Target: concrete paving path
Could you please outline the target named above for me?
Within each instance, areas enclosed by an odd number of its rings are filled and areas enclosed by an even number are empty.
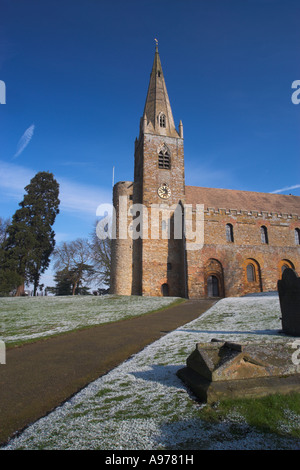
[[[5,443],[14,434],[48,413],[73,395],[92,381],[105,374],[125,360],[165,334],[198,317],[216,302],[212,300],[189,300],[181,304],[139,317],[68,333],[19,347],[8,349],[6,353],[6,365],[0,365],[0,444]]]

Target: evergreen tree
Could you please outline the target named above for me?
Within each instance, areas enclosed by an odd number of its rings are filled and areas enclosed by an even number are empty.
[[[3,296],[7,296],[11,295],[11,293],[15,292],[22,281],[22,279],[15,271],[7,270],[9,269],[3,270],[5,269],[0,268],[0,297]]]
[[[4,219],[0,217],[0,296],[7,296],[16,290],[18,286],[22,280],[19,275],[15,272],[8,269],[4,269],[4,244],[8,234],[8,228],[10,224],[10,220],[8,219],[4,220]]]
[[[12,223],[8,228],[8,235],[3,245],[4,255],[4,268],[8,270],[16,272],[21,278],[22,282],[18,287],[16,296],[24,294],[24,286],[25,282],[33,282],[35,296],[41,274],[49,267],[50,257],[55,245],[55,234],[52,229],[56,216],[59,212],[59,186],[52,173],[46,172],[39,172],[32,179],[29,185],[25,187],[26,194],[20,204],[20,208],[15,213],[12,219]]]
[[[54,280],[56,284],[55,287],[47,287],[47,291],[48,291],[58,296],[67,295],[71,295],[72,293],[72,280],[69,272],[67,268],[64,269],[60,271],[57,271],[54,277]]]
[[[89,287],[81,284],[91,277],[94,272],[93,267],[89,265],[81,264],[70,270],[67,268],[62,269],[64,270],[57,271],[54,277],[54,280],[56,284],[55,287],[47,287],[47,291],[56,295],[56,296],[73,295],[89,295]]]
[[[1,216],[0,219],[0,246],[1,248],[6,239],[7,235],[7,231],[9,226],[11,222],[10,219],[3,219]]]

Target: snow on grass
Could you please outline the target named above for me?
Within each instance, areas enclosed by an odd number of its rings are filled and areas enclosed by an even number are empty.
[[[169,305],[174,302],[177,298],[165,297],[116,296],[110,295],[96,296],[27,297],[12,297],[0,298],[0,339],[4,340],[7,345],[16,342],[23,342],[69,331],[79,328],[96,325],[108,322],[113,322],[143,314]]]
[[[213,337],[233,341],[254,341],[291,342],[292,339],[280,334],[280,309],[277,295],[223,299],[197,319],[166,335],[88,386],[50,414],[30,426],[19,436],[11,440],[4,449],[84,449],[131,450],[242,449],[300,449],[300,441],[289,436],[285,427],[281,425],[283,435],[258,431],[248,425],[244,418],[234,411],[225,420],[213,424],[200,419],[198,413],[204,405],[197,402],[176,375],[176,371],[185,365],[185,361],[197,342],[210,341]],[[299,415],[292,413],[294,426],[299,424]],[[287,414],[292,412],[286,409]]]

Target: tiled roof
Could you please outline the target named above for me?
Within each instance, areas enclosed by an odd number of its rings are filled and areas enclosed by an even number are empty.
[[[286,213],[290,215],[293,214],[300,216],[300,196],[276,194],[224,189],[220,189],[190,186],[186,186],[186,204],[204,204],[206,210],[207,208],[222,209],[220,208],[240,210],[276,212],[281,214]]]

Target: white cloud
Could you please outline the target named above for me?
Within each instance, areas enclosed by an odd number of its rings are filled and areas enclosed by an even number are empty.
[[[78,184],[64,178],[56,178],[60,185],[60,190],[61,210],[65,210],[69,212],[90,215],[96,215],[96,209],[101,204],[110,203],[112,199],[111,191],[100,189],[102,188],[88,185]]]
[[[282,192],[294,189],[296,189],[300,188],[300,184],[296,184],[298,185],[294,185],[292,186],[286,187],[272,191],[271,194],[281,193]]]
[[[17,151],[14,156],[13,158],[17,158],[24,150],[32,139],[35,127],[35,125],[33,124],[28,128],[26,130],[19,141],[17,149]]]
[[[20,199],[24,193],[24,187],[29,184],[35,173],[34,171],[21,166],[0,161],[0,190],[5,193],[6,197],[16,200]]]
[[[96,209],[100,204],[111,203],[112,197],[111,190],[95,186],[79,183],[54,175],[60,186],[60,212],[63,213],[64,211],[82,217],[83,215],[88,216],[94,215],[96,218]],[[34,170],[18,165],[4,162],[0,160],[0,191],[7,198],[15,200],[21,200],[25,192],[24,188],[30,181],[36,173]]]

